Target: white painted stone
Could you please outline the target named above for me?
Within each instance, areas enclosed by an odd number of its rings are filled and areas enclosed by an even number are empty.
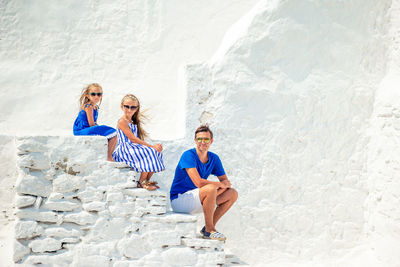
[[[44,233],[44,229],[35,221],[17,221],[15,225],[15,238],[20,239],[31,238],[42,235]]]
[[[78,237],[82,235],[81,231],[80,231],[76,229],[68,229],[64,227],[50,227],[45,229],[45,234],[50,237],[62,238],[73,237]]]
[[[63,243],[79,243],[81,240],[79,238],[67,237],[65,238],[60,239],[60,242]]]
[[[25,246],[19,242],[15,240],[14,241],[14,251],[13,258],[14,262],[17,262],[21,260],[24,256],[28,255],[31,251],[29,247]]]
[[[191,266],[197,263],[197,255],[195,251],[195,250],[185,247],[187,248],[183,248],[173,247],[175,248],[170,248],[165,251],[161,254],[163,261],[171,265],[172,266]]]
[[[175,226],[175,231],[179,236],[184,237],[195,237],[196,235],[196,222],[182,222],[180,223],[176,223]]]
[[[16,191],[21,194],[35,195],[40,196],[46,197],[49,196],[52,190],[52,184],[44,178],[42,173],[35,172],[34,175],[26,174],[20,171],[20,175],[17,182],[16,187]]]
[[[139,266],[143,265],[138,262],[140,261],[130,260],[119,260],[121,261],[116,261],[113,265],[113,267],[131,267]]]
[[[29,266],[35,265],[52,266],[70,266],[72,262],[73,258],[73,253],[67,251],[63,249],[62,250],[58,250],[57,252],[46,253],[42,255],[31,255],[23,262]]]
[[[86,186],[85,190],[78,192],[78,198],[84,203],[95,201],[102,201],[104,197],[104,192],[97,190],[93,187],[88,187]]]
[[[56,211],[72,211],[81,207],[81,205],[80,204],[76,202],[63,200],[59,201],[49,201],[49,200],[44,203],[43,208]]]
[[[15,204],[17,208],[21,208],[30,206],[34,204],[36,200],[36,197],[34,196],[26,196],[28,195],[23,196],[17,195],[15,199]]]
[[[82,206],[84,210],[89,211],[101,211],[105,210],[106,206],[106,204],[105,202],[95,201],[94,202],[84,203]]]
[[[195,215],[178,213],[169,212],[164,215],[160,215],[156,216],[150,215],[146,216],[145,219],[151,221],[155,221],[163,223],[171,223],[190,222],[195,222],[197,221],[197,217]]]
[[[124,230],[131,224],[129,220],[125,218],[99,218],[96,222],[91,228],[89,233],[84,237],[85,242],[98,242],[110,240],[117,240],[122,238],[126,235]]]
[[[47,199],[49,201],[56,201],[64,199],[64,194],[56,192],[52,192]]]
[[[36,210],[40,210],[39,209],[41,206],[43,199],[41,196],[38,196],[36,199],[35,204],[34,202],[34,207]]]
[[[131,237],[120,240],[117,245],[117,248],[121,254],[130,259],[138,259],[142,257],[151,251],[149,245],[145,239],[139,235],[133,233]]]
[[[144,215],[150,214],[155,215],[161,215],[166,213],[166,208],[164,207],[155,206],[151,206],[149,207],[144,207],[146,208],[140,207],[135,207],[135,210],[134,215],[140,217],[141,217]]]
[[[125,188],[124,193],[135,197],[149,197],[153,196],[162,197],[166,198],[168,193],[162,190],[157,190],[151,191],[144,189],[140,188],[136,188],[134,189],[126,189]]]
[[[44,153],[32,152],[31,153],[19,156],[17,160],[17,165],[21,168],[29,168],[37,170],[45,170],[49,168],[50,168],[50,160]]]
[[[111,193],[107,193],[107,202],[122,202],[124,199],[124,194],[123,196],[122,192],[115,192]]]
[[[90,256],[75,255],[74,260],[71,266],[72,267],[106,267],[110,266],[112,260],[108,257],[100,255]]]
[[[208,252],[210,251],[201,251],[203,252],[199,252],[197,256],[198,258],[197,266],[210,266],[225,265],[225,253],[220,251]]]
[[[182,245],[184,245],[188,247],[199,249],[210,249],[220,251],[224,250],[223,249],[223,241],[214,240],[199,238],[182,238],[181,241],[182,241]]]
[[[70,192],[81,189],[83,187],[84,183],[82,179],[82,178],[83,177],[66,174],[62,174],[54,179],[53,184],[53,190],[54,192],[65,193]]]
[[[108,241],[100,242],[102,241],[91,243],[87,243],[83,242],[74,246],[74,251],[75,255],[83,257],[93,256],[100,255],[108,257],[112,257],[117,251],[117,241]]]
[[[40,211],[29,209],[25,209],[21,210],[17,210],[16,212],[16,216],[21,219],[26,219],[38,221],[43,222],[49,222],[54,223],[58,222],[59,219],[57,213],[49,211]]]
[[[34,240],[28,244],[30,245],[29,246],[32,250],[34,252],[40,253],[45,252],[49,252],[56,251],[60,249],[61,249],[61,243],[59,240],[52,238],[44,238],[46,239]]]
[[[181,240],[177,233],[174,231],[168,231],[152,230],[154,231],[149,231],[144,234],[144,238],[148,241],[148,244],[153,248],[160,248],[164,246],[177,246],[181,244]]]
[[[93,215],[85,211],[82,211],[78,213],[66,214],[64,217],[64,222],[70,222],[75,223],[81,225],[85,225],[94,223],[96,220],[96,216]]]
[[[127,203],[115,203],[114,205],[110,205],[109,208],[109,210],[111,214],[111,216],[118,217],[125,217],[131,215],[135,213],[135,207],[134,203],[129,203],[129,202]]]

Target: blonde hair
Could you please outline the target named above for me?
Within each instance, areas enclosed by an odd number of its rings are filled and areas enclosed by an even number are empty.
[[[91,84],[90,84],[84,88],[83,89],[81,93],[81,95],[79,99],[79,103],[80,109],[83,109],[86,104],[90,101],[88,97],[89,91],[94,88],[96,88],[100,89],[101,93],[103,93],[102,87],[97,83],[93,83]],[[97,106],[97,109],[100,105],[102,100],[102,96],[99,103]]]
[[[137,102],[138,107],[137,108],[136,112],[133,114],[131,119],[133,123],[137,125],[137,129],[138,137],[139,139],[144,140],[144,138],[148,137],[148,133],[143,129],[142,122],[143,119],[146,119],[146,116],[142,113],[140,111],[140,103],[137,97],[132,94],[128,94],[124,96],[121,102],[122,107],[123,105],[125,100],[130,99]]]

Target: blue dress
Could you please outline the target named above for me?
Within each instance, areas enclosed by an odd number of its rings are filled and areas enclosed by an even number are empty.
[[[123,131],[117,128],[118,144],[115,149],[112,156],[115,162],[124,162],[137,172],[159,172],[165,170],[162,153],[159,153],[156,149],[143,145],[132,142],[123,132]],[[133,134],[137,137],[137,125],[128,123],[131,130]]]
[[[97,135],[104,136],[108,139],[112,138],[112,137],[116,136],[116,130],[113,128],[108,126],[102,125],[97,125],[98,110],[97,109],[93,109],[93,114],[94,122],[97,124],[94,126],[90,126],[88,120],[87,116],[86,111],[82,109],[79,113],[74,123],[73,130],[73,134],[76,135]],[[86,103],[85,108],[89,106],[91,104],[87,104]]]

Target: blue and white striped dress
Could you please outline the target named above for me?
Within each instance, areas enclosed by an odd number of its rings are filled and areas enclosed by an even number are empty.
[[[162,153],[159,152],[153,148],[132,142],[123,132],[123,131],[117,128],[118,144],[113,153],[113,159],[117,162],[124,162],[137,172],[159,172],[165,170]],[[128,123],[131,130],[133,134],[137,137],[137,125]]]

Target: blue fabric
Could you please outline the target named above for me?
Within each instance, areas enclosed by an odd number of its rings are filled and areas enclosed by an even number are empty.
[[[102,125],[100,125],[90,126],[88,120],[86,111],[82,109],[79,113],[74,123],[73,130],[73,134],[76,135],[98,135],[107,137],[109,139],[115,136],[116,136],[116,130],[113,128],[108,126]],[[94,122],[96,123],[98,115],[98,111],[97,109],[93,109],[93,114]],[[89,105],[88,104],[84,107],[88,107]]]
[[[117,162],[124,162],[136,171],[139,172],[159,172],[164,170],[165,168],[163,161],[163,155],[153,148],[132,142],[124,133],[123,131],[117,128],[118,144],[113,153],[113,159]],[[137,137],[137,125],[128,123],[131,130],[133,134]]]
[[[201,162],[198,156],[195,148],[188,150],[183,153],[177,166],[175,172],[174,180],[173,181],[170,192],[170,199],[172,200],[178,197],[178,195],[190,190],[197,188],[192,181],[187,172],[184,168],[196,168],[201,178],[206,179],[212,174],[218,177],[224,175],[225,173],[222,163],[219,157],[214,153],[208,151],[208,156],[209,160],[205,164]]]

